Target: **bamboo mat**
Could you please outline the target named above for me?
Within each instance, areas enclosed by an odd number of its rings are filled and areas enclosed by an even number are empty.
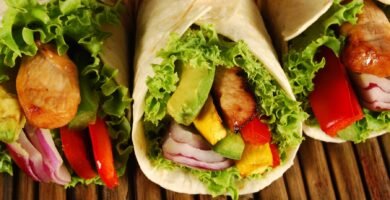
[[[337,199],[390,199],[390,182],[389,178],[390,160],[390,134],[375,139],[371,139],[361,144],[346,143],[342,144],[330,144],[320,142],[307,138],[302,144],[294,165],[279,179],[258,193],[241,196],[240,199],[295,199],[299,200],[310,199],[324,199],[328,200]],[[34,181],[18,170],[13,177],[6,175],[0,175],[0,199],[7,200],[70,200],[74,199],[81,200],[119,200],[127,199],[150,200],[207,200],[212,198],[207,195],[189,195],[172,192],[164,189],[146,179],[140,170],[133,156],[132,156],[126,176],[122,177],[118,188],[111,190],[98,186],[80,186],[66,190],[62,187],[54,184],[41,184]],[[218,197],[217,200],[231,199],[226,197]]]

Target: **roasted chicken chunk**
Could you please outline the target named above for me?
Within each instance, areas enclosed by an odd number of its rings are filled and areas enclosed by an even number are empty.
[[[24,57],[17,75],[16,84],[17,93],[19,102],[24,112],[29,123],[35,127],[52,129],[61,127],[69,123],[74,117],[77,111],[80,100],[80,92],[78,80],[78,71],[76,65],[65,55],[60,56],[51,45],[38,43],[38,53],[32,57]]]
[[[342,60],[347,68],[348,68],[352,77],[358,93],[360,94],[362,105],[368,109],[377,111],[388,110],[390,109],[390,93],[384,89],[389,82],[390,72],[390,24],[384,12],[380,9],[370,0],[365,0],[363,11],[358,17],[358,21],[356,25],[346,24],[342,26],[341,33],[347,37],[347,42],[342,53]]]
[[[342,54],[342,60],[348,69],[353,72],[371,74],[380,77],[390,77],[390,24],[384,12],[380,9],[370,0],[365,0],[363,11],[358,17],[358,21],[356,25],[347,24],[343,25],[341,29],[342,34],[347,37],[347,42]]]
[[[256,114],[256,102],[253,94],[249,90],[244,72],[240,68],[236,67],[228,69],[221,67],[217,68],[216,77],[213,86],[214,99],[221,112],[222,112],[223,118],[229,129],[233,131],[237,131]]]

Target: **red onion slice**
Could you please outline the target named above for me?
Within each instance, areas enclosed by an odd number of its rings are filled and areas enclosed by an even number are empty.
[[[41,181],[46,182],[50,182],[51,180],[50,174],[48,174],[45,166],[43,160],[41,153],[34,147],[28,139],[24,132],[22,133],[24,134],[19,137],[19,141],[24,149],[29,153],[30,158],[29,158],[33,168],[34,173],[36,174]]]
[[[359,93],[361,94],[362,99],[363,99],[368,102],[375,102],[373,101],[385,102],[390,103],[390,92],[388,93],[387,93],[377,86],[375,86],[368,89],[360,89]]]
[[[380,102],[376,101],[372,102],[368,102],[363,100],[362,103],[363,106],[371,110],[378,111],[390,110],[390,102]]]
[[[375,85],[379,87],[384,91],[387,93],[390,93],[390,79],[386,78],[384,78],[369,74],[353,73],[352,74],[352,79],[353,79],[355,84],[360,88],[366,89],[370,88],[371,85]]]
[[[24,136],[25,138],[25,134],[22,130],[17,141],[7,144],[7,148],[12,158],[15,162],[25,173],[31,177],[36,181],[41,181],[41,180],[35,173],[32,166],[32,162],[31,162],[29,153],[32,154],[36,154],[37,150],[30,143],[26,145],[31,145],[30,147],[33,147],[27,150],[22,146],[23,141],[20,141],[20,138]],[[39,153],[38,151],[38,155],[40,155]]]
[[[390,79],[376,76],[371,74],[357,73],[351,73],[352,78],[357,86],[358,93],[359,93],[362,100],[362,105],[367,108],[371,110],[377,111],[390,110]]]
[[[65,185],[70,182],[71,178],[69,173],[66,168],[63,164],[63,161],[58,151],[55,146],[53,139],[52,139],[50,131],[46,129],[36,129],[36,136],[38,137],[39,143],[42,146],[43,152],[41,151],[44,157],[49,157],[48,162],[51,164],[46,166],[51,166],[54,173],[52,174],[52,178],[54,182],[59,183],[57,184]]]
[[[41,129],[32,127],[27,125],[26,130],[28,136],[31,142],[37,149],[41,153],[44,160],[44,165],[47,172],[50,176],[52,181],[59,184],[64,185],[68,184],[71,180],[71,176],[65,166],[64,167],[63,161],[58,151],[55,146],[54,142],[52,138],[49,130],[45,129]]]
[[[213,163],[204,162],[191,158],[180,155],[171,154],[166,152],[164,152],[164,157],[174,162],[182,164],[189,167],[201,169],[212,170],[222,170],[232,166],[233,162],[232,161],[227,159],[221,162],[217,162]]]
[[[169,137],[164,143],[162,147],[163,151],[174,155],[179,155],[179,154],[183,156],[204,162],[212,163],[217,162],[221,162],[227,159],[223,157],[217,153],[211,150],[204,150],[195,148],[188,144],[184,143],[180,143],[174,140],[173,138]]]
[[[38,177],[34,172],[31,165],[30,161],[28,157],[28,153],[23,149],[19,143],[16,143],[15,142],[7,144],[7,148],[9,151],[9,153],[13,160],[21,170],[29,176],[34,180],[37,181],[41,181]]]
[[[192,130],[190,128],[177,124],[179,123],[172,122],[170,126],[169,133],[170,137],[171,137],[176,141],[180,143],[185,143],[195,148],[206,150],[211,150],[211,145],[201,136],[197,134],[193,134]]]
[[[164,157],[175,162],[189,167],[196,168],[212,170],[221,170],[230,167],[233,163],[232,161],[222,156],[215,152],[211,149],[211,145],[203,138],[199,134],[194,134],[190,128],[182,126],[174,122],[170,126],[170,131],[162,147]]]

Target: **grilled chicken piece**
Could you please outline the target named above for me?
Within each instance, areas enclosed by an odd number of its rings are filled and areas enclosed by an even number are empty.
[[[347,43],[343,50],[342,57],[343,62],[350,72],[362,101],[363,106],[371,110],[380,111],[385,110],[389,110],[390,106],[390,93],[385,90],[390,74],[390,24],[385,14],[370,0],[365,0],[363,11],[358,17],[358,21],[356,25],[346,24],[342,26],[341,33],[347,37]]]
[[[347,42],[343,52],[342,58],[344,63],[349,70],[353,72],[370,74],[382,77],[390,77],[390,24],[386,16],[381,9],[380,9],[370,0],[365,0],[363,11],[358,17],[358,21],[356,25],[346,24],[341,27],[341,33],[347,37]]]
[[[213,87],[214,97],[217,105],[222,112],[224,120],[230,130],[237,131],[248,121],[256,114],[256,104],[254,96],[248,89],[246,78],[244,72],[240,68],[236,67],[229,69],[219,67],[216,72],[216,76]]]
[[[46,44],[38,44],[39,50],[35,56],[31,57],[24,57],[17,75],[16,86],[19,102],[24,112],[29,123],[36,127],[49,129],[62,127],[70,122],[74,117],[77,111],[80,100],[80,92],[79,88],[77,67],[66,55],[62,56],[58,55],[54,47]]]

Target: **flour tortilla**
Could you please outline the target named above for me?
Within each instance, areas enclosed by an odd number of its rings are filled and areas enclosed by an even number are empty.
[[[268,17],[272,24],[273,31],[279,34],[279,40],[282,39],[285,47],[288,41],[295,38],[303,32],[325,13],[326,13],[333,3],[333,0],[318,0],[314,1],[300,0],[280,0],[276,1],[272,0],[265,0],[264,6]],[[338,143],[346,142],[346,140],[336,137],[332,137],[321,130],[319,126],[310,126],[304,123],[303,128],[306,135],[315,139],[327,142]],[[387,133],[387,131],[372,132],[368,138],[376,137]],[[390,4],[390,0],[378,0],[386,4]]]
[[[316,21],[330,8],[333,3],[333,0],[310,0],[312,1],[304,0],[264,0],[262,4],[263,4],[264,10],[270,17],[269,19],[271,22],[275,32],[279,33],[284,41],[288,41],[296,37],[306,30],[310,26]],[[388,5],[390,5],[390,0],[378,0],[378,1]]]
[[[291,98],[294,99],[292,91],[287,79],[277,59],[275,52],[272,47],[270,38],[266,32],[262,19],[253,0],[237,0],[233,1],[213,0],[147,0],[142,4],[139,11],[137,33],[137,40],[135,60],[135,74],[133,98],[134,99],[133,112],[133,127],[132,136],[135,154],[139,164],[143,172],[147,178],[164,188],[181,193],[196,194],[207,194],[209,193],[205,185],[194,176],[182,170],[169,170],[157,168],[149,161],[147,154],[147,142],[144,134],[143,125],[144,101],[147,90],[146,81],[147,77],[153,75],[151,63],[160,63],[162,59],[156,58],[156,53],[165,46],[171,33],[176,33],[181,35],[193,24],[213,24],[218,33],[234,41],[243,40],[249,47],[252,52],[265,66]],[[256,192],[265,187],[278,178],[293,164],[293,160],[298,150],[298,147],[288,150],[287,157],[285,163],[265,174],[263,178],[245,182],[240,189],[239,193],[243,194]]]
[[[378,1],[383,3],[384,4],[390,5],[390,0],[378,0]]]
[[[263,4],[264,10],[270,17],[269,19],[271,22],[275,32],[280,34],[282,39],[285,41],[291,40],[302,33],[331,7],[333,0],[276,0],[264,0]]]

